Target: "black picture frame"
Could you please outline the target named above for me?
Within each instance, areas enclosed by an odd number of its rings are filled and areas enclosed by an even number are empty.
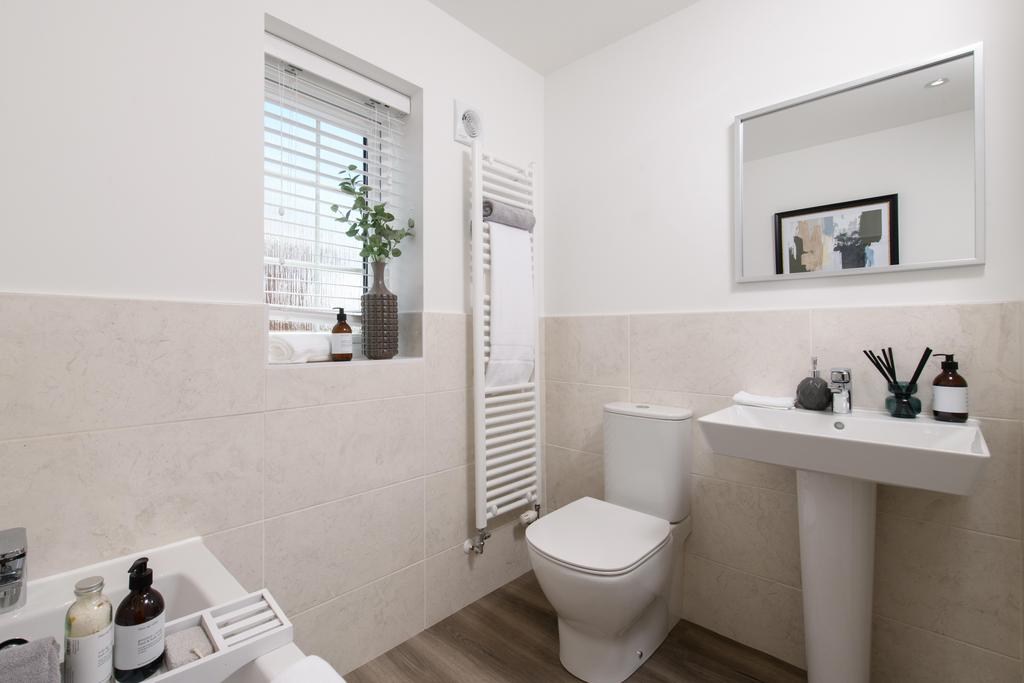
[[[775,242],[775,257],[776,275],[784,274],[783,262],[785,251],[782,241],[782,226],[783,220],[804,215],[847,209],[876,204],[887,204],[889,223],[889,248],[890,258],[889,265],[899,265],[898,210],[898,193],[879,196],[829,204],[781,212],[774,214]],[[864,268],[869,272],[872,268]]]

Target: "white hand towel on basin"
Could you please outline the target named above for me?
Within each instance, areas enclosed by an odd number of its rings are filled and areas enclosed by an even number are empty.
[[[272,683],[345,683],[343,678],[325,661],[317,656],[308,656],[293,664],[273,679]]]
[[[330,335],[326,333],[298,332],[271,332],[269,342],[269,363],[301,363],[317,361],[326,361],[331,359],[330,348]]]
[[[733,401],[737,404],[758,407],[776,409],[793,409],[795,404],[795,399],[792,397],[778,397],[764,396],[752,394],[745,391],[740,391],[732,397]]]
[[[490,387],[520,384],[530,381],[534,369],[535,355],[535,324],[531,234],[527,231],[492,222],[490,226],[491,288],[490,329],[490,358],[485,377],[485,386]]]

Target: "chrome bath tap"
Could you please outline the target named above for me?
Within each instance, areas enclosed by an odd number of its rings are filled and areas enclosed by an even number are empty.
[[[27,591],[27,538],[25,528],[19,527],[0,531],[0,614],[18,609],[25,604]]]

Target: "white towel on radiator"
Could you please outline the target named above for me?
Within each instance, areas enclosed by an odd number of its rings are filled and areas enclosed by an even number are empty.
[[[330,335],[326,333],[292,332],[271,332],[269,342],[269,363],[299,363],[330,360]]]
[[[533,374],[535,363],[535,320],[531,234],[527,231],[492,222],[490,226],[491,303],[490,314],[490,357],[485,376],[485,386],[490,387],[511,385],[529,382]]]

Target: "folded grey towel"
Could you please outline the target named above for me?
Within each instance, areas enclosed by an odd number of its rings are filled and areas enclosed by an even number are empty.
[[[168,635],[165,640],[165,663],[168,670],[172,670],[195,661],[213,653],[213,647],[202,627],[191,627]]]
[[[532,211],[516,207],[496,200],[484,199],[482,203],[483,207],[483,218],[498,223],[523,230],[532,231],[536,223],[536,219]]]
[[[53,636],[32,641],[26,644],[8,647],[0,650],[0,681],[9,681],[21,683],[60,683],[61,677],[59,662],[59,646]]]

